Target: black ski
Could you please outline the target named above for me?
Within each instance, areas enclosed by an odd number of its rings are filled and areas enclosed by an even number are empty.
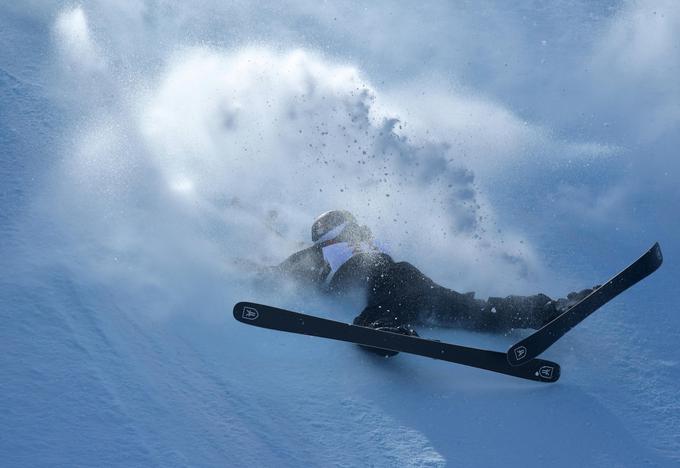
[[[662,263],[663,259],[659,244],[655,243],[653,247],[640,258],[610,280],[531,335],[512,346],[507,353],[508,362],[514,366],[520,366],[530,362],[553,344],[576,325],[582,321],[600,307],[658,269]]]
[[[504,353],[461,346],[354,325],[308,315],[260,304],[248,302],[239,302],[234,307],[233,312],[235,319],[243,323],[265,328],[343,341],[366,346],[413,354],[484,369],[517,377],[542,382],[556,382],[560,375],[560,368],[558,364],[546,360],[536,359],[520,367],[510,366]]]

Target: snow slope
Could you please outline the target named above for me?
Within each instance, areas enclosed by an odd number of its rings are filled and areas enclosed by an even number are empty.
[[[410,64],[389,57],[389,38],[413,27],[409,14],[381,4],[362,16],[393,15],[394,23],[377,34],[359,20],[343,29],[332,18],[351,19],[351,10],[320,11],[309,5],[292,4],[283,12],[274,3],[259,10],[203,2],[193,10],[172,3],[130,2],[65,7],[29,2],[21,6],[0,6],[0,60],[0,277],[0,456],[5,466],[676,466],[680,461],[680,351],[676,348],[680,229],[677,216],[677,123],[665,101],[678,103],[676,91],[655,74],[653,90],[638,89],[648,127],[626,140],[628,121],[615,120],[616,134],[596,120],[612,117],[584,91],[582,101],[553,112],[527,97],[521,106],[497,97],[520,86],[509,78],[502,86],[486,77],[485,68],[500,66],[487,40],[509,47],[533,69],[546,55],[502,41],[505,28],[526,26],[513,15],[489,37],[471,37],[489,62],[472,71],[460,67],[459,76],[475,75],[481,88],[474,92],[431,87],[440,77],[421,77],[429,97],[405,86],[413,77],[391,73]],[[346,344],[246,327],[231,319],[231,308],[238,300],[256,300],[350,322],[357,305],[258,288],[252,280],[252,267],[278,261],[305,241],[311,215],[335,205],[349,206],[388,240],[397,258],[412,260],[441,282],[487,295],[542,290],[554,295],[604,280],[659,240],[667,262],[656,274],[595,314],[544,355],[562,364],[562,378],[556,385],[542,385],[412,356],[384,360]],[[593,55],[610,57],[626,27],[647,29],[644,6],[617,9],[595,36],[605,38]],[[503,350],[527,332],[498,336],[433,329],[420,334],[454,342]],[[493,3],[476,12],[464,6],[453,12],[441,5],[413,13],[453,24],[467,14],[476,21],[495,16]],[[583,131],[563,118],[581,106],[599,117]],[[457,57],[431,50],[432,68],[471,58],[464,46]],[[568,2],[551,14],[594,18],[580,2]],[[401,45],[409,61],[423,56],[415,40]],[[540,28],[554,20],[527,6],[520,14],[534,16]],[[680,17],[674,4],[658,4],[668,22]],[[386,76],[369,62],[384,49]],[[639,70],[624,72],[620,86],[637,83]],[[666,130],[653,127],[648,115],[665,115]],[[348,37],[357,30],[371,40],[362,46]],[[652,36],[663,59],[665,36]],[[527,109],[541,118],[539,125],[521,115]],[[643,96],[663,93],[663,107]],[[561,74],[548,55],[547,75]],[[540,33],[533,29],[520,29],[527,38]],[[589,79],[598,97],[597,76]],[[670,74],[678,63],[666,60]],[[576,51],[567,60],[582,60]]]

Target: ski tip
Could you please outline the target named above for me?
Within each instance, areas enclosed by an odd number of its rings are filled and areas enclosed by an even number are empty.
[[[659,242],[656,242],[650,250],[650,252],[652,252],[655,257],[657,261],[659,267],[663,262],[663,255],[660,246]]]
[[[243,322],[247,320],[251,321],[259,317],[259,313],[257,309],[258,304],[250,302],[246,302],[242,301],[235,304],[233,308],[233,315],[236,320]]]
[[[506,356],[509,364],[516,369],[526,369],[530,374],[530,379],[542,382],[553,383],[560,379],[561,371],[560,365],[554,362],[540,359],[536,359],[530,354],[525,346],[519,344],[510,348]]]
[[[538,369],[534,372],[534,376],[538,378],[542,382],[553,383],[558,381],[561,375],[561,367],[556,363],[549,361],[545,361],[539,360],[538,365],[537,364]]]
[[[524,364],[530,361],[533,356],[529,356],[527,347],[523,345],[523,341],[512,346],[507,352],[507,359],[508,363],[512,366],[519,366]]]
[[[235,304],[233,308],[233,313],[236,318],[237,313],[241,311],[243,307],[247,305],[249,303],[243,302],[239,302]]]

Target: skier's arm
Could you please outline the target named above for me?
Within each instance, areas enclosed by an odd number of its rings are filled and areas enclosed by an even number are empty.
[[[540,294],[529,296],[509,296],[502,298],[476,299],[473,293],[462,294],[437,284],[410,263],[406,262],[387,263],[379,275],[375,275],[375,279],[369,292],[368,305],[356,319],[354,323],[361,325],[377,322],[394,326],[404,324],[435,323],[441,326],[456,327],[477,330],[500,332],[516,328],[538,328],[556,312],[554,302],[547,296]]]

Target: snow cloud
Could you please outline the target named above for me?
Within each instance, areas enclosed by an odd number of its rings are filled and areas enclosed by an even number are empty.
[[[629,107],[632,119],[642,127],[641,137],[646,141],[651,141],[678,128],[680,124],[680,87],[677,80],[680,74],[680,8],[677,2],[669,1],[656,2],[632,2],[617,15],[605,31],[593,54],[591,65],[600,81],[602,90],[607,95],[623,100]]]
[[[434,91],[429,96],[415,95],[413,87],[387,91],[375,86],[358,67],[305,48],[281,49],[261,45],[232,48],[189,45],[173,49],[154,69],[129,61],[122,71],[112,67],[106,80],[90,80],[70,94],[79,114],[74,147],[67,147],[63,181],[55,210],[79,238],[98,239],[89,256],[104,275],[121,275],[145,287],[172,289],[170,294],[191,296],[195,280],[178,281],[176,275],[239,275],[239,269],[275,264],[309,241],[309,224],[318,213],[340,207],[350,209],[388,245],[396,259],[411,260],[436,279],[460,289],[499,294],[535,289],[542,268],[528,241],[497,221],[495,210],[480,188],[476,173],[490,174],[550,140],[549,135],[484,97]],[[72,81],[80,71],[101,71],[115,51],[105,51],[93,40],[83,8],[61,11],[55,22],[56,39],[65,57],[64,82]],[[87,96],[95,97],[88,109]]]
[[[548,126],[535,123],[492,98],[503,85],[501,59],[491,45],[501,43],[505,62],[520,68],[527,58],[520,52],[524,38],[513,35],[516,20],[508,19],[491,39],[515,37],[512,41],[487,41],[481,50],[498,76],[494,81],[480,73],[490,93],[440,79],[447,63],[460,73],[465,62],[474,62],[470,49],[450,50],[438,42],[432,44],[433,75],[385,81],[369,63],[396,32],[391,27],[377,32],[361,25],[377,13],[370,8],[355,25],[331,23],[334,11],[309,10],[311,30],[318,32],[327,27],[340,37],[361,32],[368,42],[366,53],[352,60],[323,52],[323,37],[310,46],[294,36],[285,18],[305,9],[296,3],[264,32],[248,10],[240,10],[240,24],[218,3],[204,5],[204,11],[219,11],[224,23],[215,24],[179,5],[168,5],[172,15],[163,15],[153,6],[132,1],[118,6],[95,2],[87,7],[66,8],[55,15],[54,37],[65,66],[63,81],[78,88],[68,91],[78,123],[74,145],[68,147],[61,210],[65,219],[87,212],[87,235],[106,243],[114,262],[105,269],[139,272],[139,278],[161,285],[174,282],[157,276],[176,267],[167,259],[187,255],[177,265],[196,261],[195,269],[223,273],[245,263],[251,266],[276,263],[308,241],[309,222],[320,212],[339,207],[348,208],[391,245],[395,258],[410,260],[443,283],[488,294],[536,292],[544,275],[530,242],[497,215],[511,204],[496,195],[527,186],[540,198],[541,194],[566,216],[579,217],[588,200],[572,200],[581,181],[572,161],[606,159],[620,152],[616,145],[562,137]],[[639,9],[631,7],[606,30],[595,52],[623,67],[625,53],[639,54],[640,74],[653,57],[644,55],[644,44],[660,44],[658,53],[671,60],[670,19],[662,20],[662,31],[648,39],[636,20]],[[625,187],[614,185],[593,211],[593,217],[631,199]],[[406,43],[409,67],[387,53],[389,66],[417,68],[412,61],[427,51],[423,42]],[[265,40],[243,41],[242,24],[253,26]],[[416,27],[401,10],[389,9],[395,21]],[[359,44],[348,36],[345,41],[349,55]],[[461,10],[461,30],[474,11]],[[76,79],[83,71],[100,77],[85,81]],[[276,8],[268,5],[261,14],[276,17]],[[301,46],[274,47],[280,41]]]
[[[90,30],[87,17],[84,11],[80,6],[74,8],[65,10],[58,14],[54,27],[57,44],[65,58],[71,66],[79,68],[85,71],[102,71],[105,66],[105,61],[93,39]]]

